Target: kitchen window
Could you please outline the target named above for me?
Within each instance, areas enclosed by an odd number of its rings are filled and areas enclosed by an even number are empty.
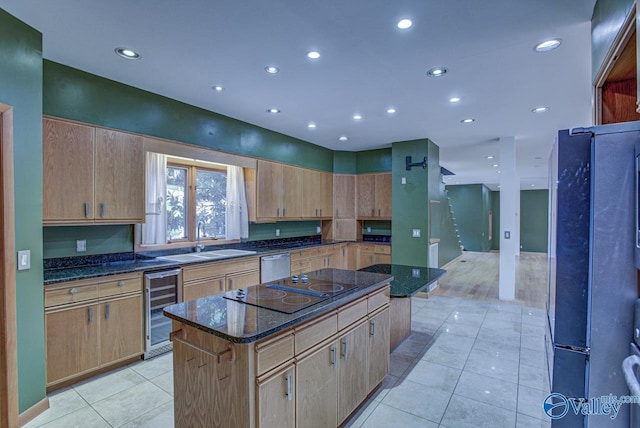
[[[197,226],[200,225],[200,239],[225,239],[226,233],[227,173],[226,166],[173,158],[169,158],[167,163],[166,176],[167,189],[166,194],[167,228],[167,242],[189,241],[194,242],[197,236]]]

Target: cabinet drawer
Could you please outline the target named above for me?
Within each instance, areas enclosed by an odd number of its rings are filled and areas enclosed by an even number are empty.
[[[374,252],[376,246],[373,244],[360,244],[360,252]]]
[[[200,281],[195,281],[188,284],[184,284],[182,293],[183,301],[189,301],[225,292],[225,277],[218,277],[216,278],[210,278]]]
[[[141,275],[131,277],[126,277],[115,278],[107,282],[102,282],[98,284],[98,291],[99,297],[105,297],[135,292],[142,292],[142,280]]]
[[[310,256],[310,250],[300,250],[296,251],[292,251],[290,254],[290,258],[291,262],[298,261],[302,259],[308,259]]]
[[[338,330],[341,330],[346,327],[350,325],[359,319],[367,315],[368,309],[367,298],[365,297],[342,308],[338,309]]]
[[[391,254],[391,246],[389,245],[375,245],[374,250],[375,253],[378,254]]]
[[[332,313],[322,317],[314,319],[294,330],[295,338],[295,353],[298,354],[325,339],[329,337],[337,332],[337,313]]]
[[[309,260],[308,258],[303,260],[291,261],[291,265],[290,268],[293,273],[295,271],[300,272],[306,272],[310,271],[310,258]]]
[[[183,268],[183,282],[195,281],[218,276],[221,274],[215,263],[207,263],[196,266]]]
[[[280,365],[293,358],[294,354],[294,336],[292,332],[288,332],[283,336],[279,336],[260,343],[256,344],[255,349],[257,360],[256,366],[257,376],[258,376]]]
[[[369,313],[386,304],[390,301],[390,289],[388,285],[381,290],[372,294],[368,295],[368,311]]]
[[[44,302],[46,308],[65,304],[75,303],[98,298],[98,288],[96,284],[84,285],[73,286],[65,285],[65,286],[46,289],[44,293]]]

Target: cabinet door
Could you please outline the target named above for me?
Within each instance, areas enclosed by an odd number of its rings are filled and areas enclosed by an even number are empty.
[[[96,134],[95,181],[96,179],[95,196],[96,211],[94,216],[96,220],[140,222],[144,222],[144,164],[143,141],[141,136],[121,132],[98,128]]]
[[[183,301],[188,301],[198,299],[204,297],[225,292],[225,276],[220,277],[209,278],[184,284],[182,298],[183,296]]]
[[[390,264],[391,262],[391,255],[389,254],[376,254],[375,257],[375,263],[373,264]]]
[[[327,261],[326,266],[327,268],[342,269],[343,267],[342,261],[343,261],[342,253],[341,249],[338,245],[337,247],[330,250],[327,254]]]
[[[326,256],[322,256],[318,257],[312,258],[310,260],[310,264],[309,271],[313,271],[325,268],[327,267],[327,261]]]
[[[364,399],[368,393],[368,382],[369,378],[368,361],[368,346],[369,324],[365,321],[355,328],[341,337],[339,341],[339,348],[338,397],[338,424],[342,423],[346,418]]]
[[[390,173],[386,173],[384,174],[379,174],[375,175],[375,197],[376,203],[375,216],[378,217],[391,219],[392,215],[392,178]]]
[[[318,173],[319,183],[319,217],[326,218],[332,218],[333,214],[333,175],[329,173],[321,172]]]
[[[389,371],[390,345],[390,312],[387,307],[386,309],[369,318],[369,391],[380,383]]]
[[[94,128],[81,125],[48,119],[43,119],[43,219],[45,223],[49,221],[55,222],[92,220],[95,212],[94,201]]]
[[[280,212],[280,217],[299,219],[302,215],[302,169],[300,168],[287,165],[282,165],[282,186],[283,184],[282,208]]]
[[[259,378],[257,381],[256,392],[257,428],[286,428],[295,426],[295,372],[294,365],[291,364],[272,376],[263,379]]]
[[[283,193],[283,173],[282,164],[266,161],[258,160],[257,167],[257,218],[276,218],[282,216],[281,209]]]
[[[355,175],[336,175],[333,177],[334,212],[334,219],[355,219],[355,183],[356,179]]]
[[[369,218],[374,217],[375,209],[375,176],[372,174],[362,174],[357,176],[357,214],[358,218]]]
[[[308,426],[332,428],[338,427],[337,420],[337,355],[338,349],[336,341],[299,360],[296,365],[296,427]]]
[[[359,255],[358,264],[357,268],[360,269],[370,266],[374,264],[375,264],[375,254],[372,252],[364,252],[360,249]]]
[[[54,312],[50,312],[45,315],[47,358],[46,357],[47,373],[47,385],[51,384],[66,378],[98,367],[99,363],[98,344],[98,323],[97,304]]]
[[[143,354],[143,310],[142,295],[135,295],[130,297],[108,301],[100,304],[100,364],[102,365],[138,355]]]
[[[359,261],[359,244],[349,244],[346,248],[346,263],[345,268],[351,270],[357,270]]]
[[[319,197],[318,195],[319,189],[318,176],[319,172],[309,169],[302,169],[302,189],[301,194],[302,208],[302,212],[301,214],[303,218],[315,218],[319,216],[319,212],[318,201]]]
[[[260,273],[257,269],[253,271],[245,272],[226,276],[226,290],[228,291],[243,288],[250,286],[256,285],[260,283]]]
[[[357,238],[357,227],[358,227],[356,219],[334,219],[333,222],[334,226],[334,230],[333,239],[338,240],[355,241]]]

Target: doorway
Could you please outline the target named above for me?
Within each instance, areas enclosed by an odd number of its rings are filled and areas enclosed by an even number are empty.
[[[13,140],[13,111],[10,106],[0,103],[0,240],[2,244],[0,251],[0,428],[18,426],[18,390],[17,367],[16,282],[15,237],[14,208]]]

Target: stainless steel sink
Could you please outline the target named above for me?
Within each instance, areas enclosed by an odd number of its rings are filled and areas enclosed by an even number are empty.
[[[222,250],[218,250],[202,252],[163,256],[156,257],[157,259],[182,263],[211,260],[216,260],[239,256],[246,255],[256,254],[256,251],[229,249],[224,249]]]

